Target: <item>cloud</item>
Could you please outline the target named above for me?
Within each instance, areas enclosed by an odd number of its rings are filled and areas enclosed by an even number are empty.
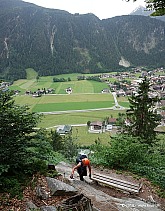
[[[73,14],[76,13],[84,14],[88,13],[92,13],[94,14],[101,19],[104,19],[116,16],[125,15],[131,13],[134,9],[140,5],[145,6],[144,0],[136,0],[138,1],[133,3],[133,0],[129,2],[127,2],[124,0],[24,0],[24,1],[33,3],[47,8],[51,8],[65,10]]]

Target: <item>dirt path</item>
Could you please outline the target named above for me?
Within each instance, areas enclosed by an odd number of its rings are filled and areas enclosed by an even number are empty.
[[[97,210],[102,211],[157,211],[162,211],[164,206],[165,209],[165,201],[158,199],[158,197],[148,188],[150,187],[147,188],[146,183],[141,193],[137,196],[132,196],[125,192],[125,193],[122,192],[111,188],[109,187],[105,187],[98,185],[92,183],[90,179],[87,178],[89,177],[85,177],[85,182],[79,180],[78,174],[75,172],[73,181],[72,179],[71,181],[69,177],[71,172],[72,166],[68,164],[61,162],[56,167],[56,168],[63,176],[64,177],[69,180],[74,187],[75,187],[82,193],[91,199],[93,206],[97,208]],[[119,175],[112,171],[108,170],[102,170],[103,174],[110,174],[112,178],[113,177],[119,178],[125,180],[136,183],[140,181],[134,179],[133,177],[124,175]],[[100,170],[98,169],[94,169],[92,170],[96,172],[100,172]]]

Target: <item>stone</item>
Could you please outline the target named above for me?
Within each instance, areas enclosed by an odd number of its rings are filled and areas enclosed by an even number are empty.
[[[78,191],[77,189],[72,186],[65,183],[59,180],[53,178],[47,177],[46,178],[48,185],[49,190],[50,188],[51,195],[61,195],[59,196],[66,195],[76,195]]]
[[[35,210],[36,211],[40,209],[31,201],[28,201],[26,204],[26,211],[30,211]]]
[[[49,193],[42,188],[43,187],[37,186],[36,189],[36,193],[37,197],[38,197],[43,200],[45,200],[49,198]]]
[[[42,211],[57,211],[56,207],[52,206],[43,206],[39,209]]]

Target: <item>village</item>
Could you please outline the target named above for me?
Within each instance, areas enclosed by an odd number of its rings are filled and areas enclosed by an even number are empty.
[[[126,72],[111,74],[105,74],[99,75],[100,80],[108,84],[109,88],[109,89],[106,88],[102,90],[102,93],[112,93],[114,98],[115,104],[116,105],[112,108],[115,109],[125,109],[120,106],[117,101],[117,98],[122,97],[129,97],[133,94],[135,95],[137,94],[137,90],[139,86],[139,83],[141,83],[143,78],[146,77],[150,80],[151,86],[151,93],[149,93],[151,98],[157,96],[160,100],[155,107],[157,111],[161,116],[161,121],[159,125],[155,130],[159,133],[164,133],[164,130],[160,127],[165,126],[165,109],[164,111],[165,105],[165,71],[163,68],[159,68],[152,71],[146,72],[148,71],[143,71],[139,68],[131,72]],[[91,133],[102,133],[108,131],[112,131],[113,128],[117,128],[117,118],[113,118],[111,117],[106,120],[107,121],[100,121],[90,122],[88,125],[88,132]],[[62,135],[69,133],[72,129],[70,125],[63,125],[58,128],[57,127],[57,132]],[[73,88],[69,87],[66,89],[66,93],[70,94],[72,93],[72,89]],[[114,83],[110,82],[112,77],[115,80]],[[139,78],[136,77],[135,73],[139,73]],[[127,121],[126,124],[130,124]],[[83,80],[85,79],[84,77]]]
[[[158,132],[161,132],[160,128],[165,125],[165,72],[164,68],[158,68],[151,71],[145,71],[141,68],[136,68],[129,72],[123,72],[107,73],[96,75],[90,79],[91,80],[98,80],[99,77],[100,82],[103,82],[107,84],[109,88],[106,88],[101,91],[101,93],[112,93],[113,97],[114,97],[115,105],[112,109],[123,110],[127,108],[120,106],[117,99],[124,96],[127,100],[132,94],[136,95],[139,84],[145,76],[150,80],[151,86],[151,92],[150,94],[151,98],[157,96],[160,100],[156,106],[157,111],[161,116],[161,120],[160,124],[157,128]],[[112,129],[117,127],[117,118],[110,117],[105,121],[98,121],[88,123],[88,133],[102,133],[108,131],[112,131]],[[53,94],[55,90],[51,88],[46,89],[45,88],[41,89],[38,89],[34,92],[27,90],[24,95],[31,95],[34,97],[40,97],[44,94]],[[71,132],[72,128],[70,125],[61,125],[57,128],[57,132],[61,135],[64,135]],[[11,82],[1,82],[0,86],[0,90],[7,91],[12,84]],[[68,87],[65,91],[67,95],[73,93],[72,87]],[[77,80],[89,80],[84,76],[79,76]],[[15,94],[19,94],[20,90],[14,90]]]

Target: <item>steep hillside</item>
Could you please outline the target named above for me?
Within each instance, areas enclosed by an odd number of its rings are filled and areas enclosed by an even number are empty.
[[[10,79],[26,78],[25,68],[33,68],[41,75],[54,75],[63,73],[82,72],[88,73],[103,72],[122,69],[126,67],[139,65],[159,67],[165,65],[165,38],[164,34],[165,28],[165,23],[161,21],[147,17],[139,16],[122,16],[104,20],[101,20],[92,14],[81,15],[77,14],[73,15],[65,11],[44,8],[18,0],[0,0],[0,78]]]
[[[163,65],[165,60],[165,56],[163,52],[165,52],[165,40],[164,33],[165,27],[164,29],[165,24],[161,21],[149,17],[137,16],[123,16],[121,17],[117,17],[105,20],[103,22],[104,27],[106,30],[109,40],[112,39],[116,45],[116,52],[118,52],[119,57],[122,58],[121,63],[126,63],[127,66],[131,65],[142,66],[150,66]]]

